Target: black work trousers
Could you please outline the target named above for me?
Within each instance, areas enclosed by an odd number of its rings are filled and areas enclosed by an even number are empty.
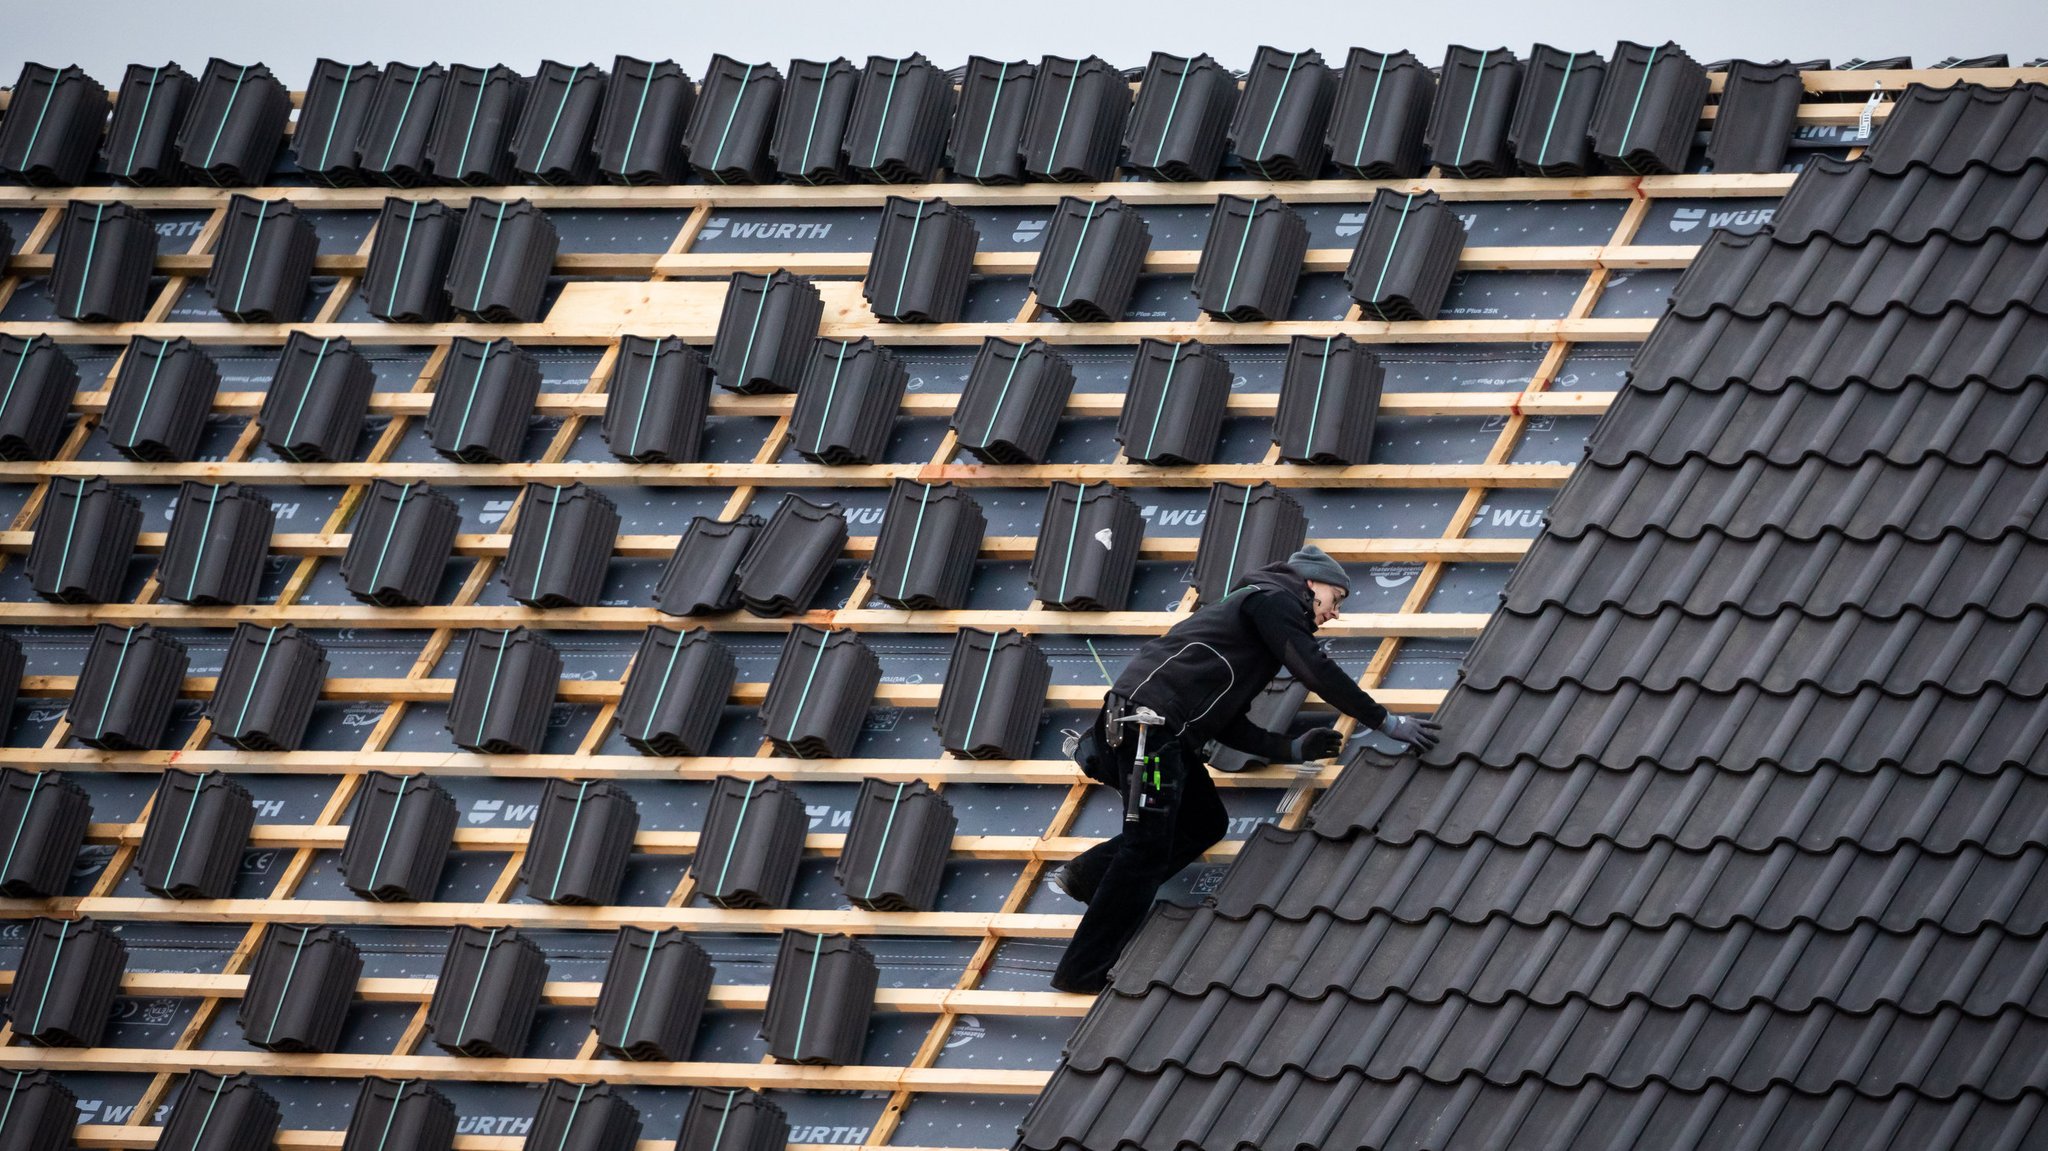
[[[1126,821],[1120,834],[1082,853],[1067,865],[1074,894],[1088,902],[1088,909],[1057,968],[1053,981],[1064,989],[1093,992],[1107,985],[1108,973],[1146,918],[1162,884],[1220,840],[1227,831],[1227,814],[1199,751],[1176,739],[1157,739],[1157,729],[1148,735],[1147,753],[1160,756],[1162,805],[1141,813],[1135,822]],[[1089,775],[1122,794],[1136,751],[1136,730],[1128,727],[1120,748],[1103,747],[1101,713],[1084,744],[1092,737],[1096,754]]]

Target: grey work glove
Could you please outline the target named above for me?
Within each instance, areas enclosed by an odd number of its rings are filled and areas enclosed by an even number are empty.
[[[1389,712],[1380,725],[1378,730],[1419,753],[1426,753],[1436,746],[1440,737],[1440,725],[1432,720],[1422,720]]]
[[[1328,727],[1316,727],[1292,738],[1289,744],[1291,761],[1297,763],[1308,763],[1328,758],[1335,755],[1342,749],[1343,737],[1336,729]]]

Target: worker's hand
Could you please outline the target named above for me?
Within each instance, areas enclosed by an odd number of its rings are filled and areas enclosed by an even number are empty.
[[[1389,712],[1379,727],[1381,732],[1402,743],[1419,753],[1426,753],[1436,746],[1440,737],[1440,725],[1432,720],[1422,720]]]
[[[1307,763],[1328,758],[1337,754],[1342,747],[1343,737],[1336,729],[1328,727],[1316,727],[1293,738],[1290,742],[1292,761],[1298,763]]]

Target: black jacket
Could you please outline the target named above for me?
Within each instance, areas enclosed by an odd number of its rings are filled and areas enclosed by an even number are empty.
[[[1283,561],[1244,574],[1224,598],[1195,612],[1163,635],[1147,641],[1114,682],[1111,693],[1152,708],[1167,719],[1167,727],[1191,747],[1211,739],[1272,761],[1284,761],[1290,753],[1287,736],[1260,727],[1246,719],[1247,708],[1283,666],[1326,702],[1367,725],[1377,727],[1388,713],[1316,644],[1312,594],[1305,579]]]

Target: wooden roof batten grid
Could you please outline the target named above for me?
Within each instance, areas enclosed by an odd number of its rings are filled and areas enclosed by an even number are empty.
[[[558,908],[508,904],[525,833],[459,831],[458,846],[509,854],[499,880],[481,903],[408,905],[321,903],[293,897],[318,852],[336,847],[363,771],[694,778],[738,770],[738,759],[674,761],[598,755],[622,681],[565,682],[560,697],[600,707],[575,756],[496,756],[387,750],[409,703],[445,698],[453,683],[430,676],[458,627],[512,624],[630,630],[666,621],[650,611],[607,616],[478,606],[509,537],[502,533],[458,542],[472,569],[451,606],[362,610],[393,627],[427,628],[432,634],[403,680],[330,681],[328,695],[386,704],[360,752],[243,753],[210,748],[204,723],[180,751],[113,753],[67,747],[61,722],[41,749],[13,749],[12,763],[39,768],[156,771],[173,763],[203,770],[316,772],[340,779],[312,824],[259,826],[257,842],[293,851],[270,896],[200,904],[112,895],[149,817],[93,827],[94,842],[116,844],[115,859],[87,896],[38,904],[0,900],[0,914],[98,913],[114,920],[175,918],[249,924],[244,940],[218,975],[129,975],[126,992],[197,997],[204,1003],[170,1050],[36,1051],[0,1035],[0,1067],[138,1071],[154,1077],[128,1124],[80,1127],[82,1147],[133,1148],[155,1143],[147,1120],[180,1072],[193,1068],[326,1077],[395,1074],[532,1083],[543,1079],[890,1091],[892,1100],[867,1145],[887,1145],[916,1093],[1034,1094],[1044,1073],[936,1067],[938,1047],[959,1013],[1073,1016],[1086,1002],[1048,992],[995,993],[977,989],[998,944],[1010,938],[1064,938],[1075,918],[1020,912],[1042,866],[1094,842],[1068,834],[1087,786],[1067,764],[957,759],[802,761],[753,756],[751,773],[797,778],[924,777],[939,783],[997,780],[1067,786],[1067,797],[1041,836],[958,836],[955,857],[1024,860],[1024,869],[997,913],[717,912],[687,908],[688,878],[663,907]],[[1629,205],[1612,238],[1594,247],[1468,249],[1462,268],[1584,270],[1587,280],[1565,319],[1553,321],[1374,323],[1358,317],[1305,323],[1038,325],[1030,304],[1014,323],[908,327],[828,312],[825,334],[903,344],[974,345],[987,336],[1121,344],[1150,336],[1251,344],[1341,332],[1367,342],[1538,342],[1545,358],[1518,393],[1392,396],[1383,414],[1501,416],[1504,425],[1483,464],[1424,471],[1262,467],[1286,487],[1444,486],[1464,492],[1442,540],[1327,540],[1344,560],[1403,559],[1423,565],[1399,612],[1373,617],[1383,637],[1360,682],[1402,710],[1430,710],[1441,692],[1386,690],[1385,675],[1405,636],[1474,635],[1484,619],[1425,610],[1450,561],[1512,562],[1527,543],[1471,539],[1466,533],[1492,489],[1561,485],[1569,468],[1507,463],[1530,417],[1604,412],[1607,395],[1549,391],[1575,342],[1635,343],[1651,323],[1590,318],[1613,269],[1683,267],[1697,249],[1634,243],[1653,198],[1778,196],[1789,175],[1171,184],[766,188],[242,189],[243,193],[323,209],[374,209],[387,195],[462,201],[473,195],[526,197],[545,208],[686,209],[681,229],[665,253],[563,257],[559,274],[648,276],[650,285],[605,285],[539,324],[409,326],[334,322],[368,253],[322,258],[320,272],[345,278],[310,325],[167,323],[187,279],[203,272],[228,192],[196,188],[0,189],[0,208],[44,208],[21,253],[0,266],[0,304],[24,277],[48,273],[47,242],[69,198],[213,211],[192,252],[158,259],[170,280],[141,324],[0,324],[6,334],[48,332],[64,343],[117,344],[136,334],[239,345],[280,343],[292,329],[347,336],[364,344],[437,345],[410,393],[378,395],[372,410],[394,417],[366,463],[319,473],[256,462],[253,420],[223,462],[200,465],[85,465],[75,459],[106,400],[103,391],[78,397],[80,420],[53,462],[0,466],[0,481],[36,485],[10,531],[0,532],[0,565],[20,551],[52,477],[104,473],[132,483],[194,478],[346,485],[322,532],[273,538],[273,549],[301,558],[277,603],[245,609],[192,609],[152,603],[153,585],[134,604],[40,609],[22,622],[85,625],[105,619],[228,626],[240,618],[365,627],[365,621],[299,601],[320,561],[346,547],[346,525],[371,478],[414,474],[489,486],[568,476],[594,483],[683,483],[735,488],[728,517],[757,486],[885,486],[897,476],[1015,486],[1083,476],[1149,486],[1252,482],[1252,468],[1152,469],[1122,463],[1010,470],[950,463],[951,436],[931,464],[861,470],[774,464],[788,432],[789,397],[716,397],[713,414],[765,415],[777,420],[752,465],[592,465],[565,460],[581,422],[598,415],[619,332],[592,319],[623,290],[657,288],[686,303],[684,331],[704,337],[702,286],[680,278],[784,267],[821,274],[858,274],[865,258],[807,253],[698,256],[688,250],[713,208],[878,206],[886,195],[941,196],[961,205],[1050,204],[1062,195],[1116,196],[1138,204],[1201,203],[1221,194],[1275,194],[1300,203],[1362,202],[1380,187],[1435,191],[1450,200],[1619,199]],[[195,1049],[215,1013],[246,985],[246,964],[264,923],[306,918],[309,911],[332,922],[513,922],[603,930],[626,922],[728,930],[812,929],[976,937],[979,949],[953,989],[881,992],[883,1008],[936,1015],[928,1040],[903,1065],[832,1068],[720,1063],[630,1065],[596,1058],[591,1041],[572,1059],[475,1060],[419,1053],[431,980],[363,980],[359,997],[422,1005],[390,1055],[297,1056]],[[582,394],[543,396],[538,408],[565,421],[539,462],[507,465],[396,465],[386,462],[411,420],[423,416],[446,340],[460,334],[608,348]],[[806,614],[834,626],[927,632],[965,625],[1152,635],[1192,608],[1079,619],[1055,611],[903,613],[867,609],[865,579],[843,607]],[[1806,73],[1808,92],[1898,91],[1905,83],[2012,82],[2038,70]],[[636,851],[681,855],[695,846],[693,833],[642,831]],[[1855,124],[1859,105],[1806,103],[1800,124]],[[666,555],[674,536],[622,537],[618,555]],[[1026,274],[1026,257],[985,252],[975,266],[983,274]],[[1276,789],[1298,779],[1292,770],[1267,769],[1219,782]],[[282,1148],[337,1148],[340,1133],[285,1130]],[[549,1001],[580,1006],[595,996],[594,984],[551,983]],[[749,1010],[764,988],[719,987],[713,1005]],[[1153,252],[1146,270],[1176,274],[1192,267],[1193,252]],[[1153,540],[1145,559],[1192,559],[1193,541]],[[714,630],[784,630],[792,621],[711,620]],[[224,392],[214,411],[246,415],[261,397]],[[461,1151],[511,1151],[515,1139],[463,1136]],[[1054,688],[1052,706],[1099,699],[1100,689]],[[983,559],[1028,554],[1028,539],[985,545]],[[1271,397],[1235,397],[1234,415],[1270,414]],[[1077,396],[1067,415],[1091,414],[1118,397]],[[909,704],[936,696],[884,685],[882,699]],[[64,676],[29,682],[34,696],[68,691]],[[1346,252],[1310,252],[1309,268],[1340,267]],[[844,837],[814,835],[808,850],[830,854]],[[904,415],[943,403],[943,396],[909,398]],[[1299,800],[1335,775],[1329,767],[1306,779]],[[1297,826],[1308,804],[1293,802],[1284,821]],[[669,1151],[669,1140],[643,1140],[638,1151]],[[735,698],[754,703],[763,685],[749,684]],[[872,537],[855,540],[851,555],[872,553]]]

